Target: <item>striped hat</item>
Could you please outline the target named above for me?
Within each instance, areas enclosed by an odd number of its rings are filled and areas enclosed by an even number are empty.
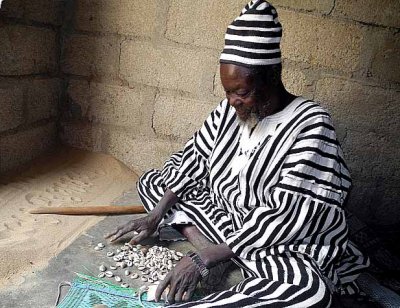
[[[253,0],[248,3],[242,11],[239,17],[234,20],[228,28],[225,37],[225,46],[220,58],[220,63],[227,63],[250,67],[271,65],[281,63],[281,58],[280,43],[282,35],[282,27],[278,19],[277,13],[274,7],[266,1],[262,0]]]

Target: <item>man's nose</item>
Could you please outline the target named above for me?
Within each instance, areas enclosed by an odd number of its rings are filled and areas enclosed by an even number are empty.
[[[237,95],[233,94],[228,94],[230,95],[226,95],[227,99],[228,99],[228,103],[233,107],[236,108],[242,104],[242,101],[241,100]]]

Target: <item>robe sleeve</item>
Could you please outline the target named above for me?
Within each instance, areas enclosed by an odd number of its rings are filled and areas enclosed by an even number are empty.
[[[337,228],[342,229],[347,227],[343,215],[326,215],[330,209],[338,209],[342,213],[341,207],[351,185],[350,175],[342,157],[342,152],[329,116],[325,115],[314,119],[302,127],[294,142],[283,159],[279,180],[266,194],[267,204],[250,210],[244,218],[242,228],[228,237],[227,243],[235,254],[245,259],[254,260],[258,259],[261,251],[266,251],[279,245],[289,245],[300,242],[312,232],[319,232]]]
[[[183,150],[172,155],[170,159],[166,162],[162,171],[162,175],[165,185],[181,199],[188,198],[209,186],[209,159],[216,140],[221,116],[224,111],[225,101],[222,101],[215,110],[213,110],[199,130],[195,132],[190,140],[186,144]]]

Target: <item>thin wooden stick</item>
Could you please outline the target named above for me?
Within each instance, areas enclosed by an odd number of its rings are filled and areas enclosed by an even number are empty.
[[[74,207],[42,207],[33,209],[28,212],[31,214],[46,214],[69,215],[116,215],[137,214],[146,213],[146,211],[142,205],[134,205],[130,206],[96,206]]]

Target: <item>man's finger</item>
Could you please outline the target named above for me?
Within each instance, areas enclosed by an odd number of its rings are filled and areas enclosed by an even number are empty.
[[[156,290],[155,295],[155,301],[157,302],[159,301],[162,294],[166,288],[169,284],[170,278],[171,276],[169,272],[165,278],[164,280],[160,281],[160,282]]]
[[[170,289],[167,296],[167,300],[169,304],[171,304],[175,303],[175,296],[176,292],[179,282],[175,282],[177,281],[174,279],[171,281],[170,288]]]
[[[145,231],[141,231],[141,232],[130,240],[130,244],[132,245],[136,245],[137,244],[143,240],[147,237],[147,232]]]
[[[190,300],[191,299],[196,288],[197,284],[193,284],[188,287],[186,292],[183,297],[183,301],[185,301],[185,302]]]
[[[121,237],[124,233],[120,230],[118,232],[111,237],[109,238],[110,242],[112,242],[116,240]]]
[[[186,280],[183,280],[183,281],[180,285],[175,295],[175,302],[181,302],[182,300],[183,295],[187,288]]]
[[[118,226],[118,228],[111,232],[105,235],[104,238],[108,239],[109,238],[114,235],[118,232],[120,228]]]
[[[114,234],[111,238],[110,236],[110,241],[112,242],[118,239],[125,234],[131,231],[125,227],[121,228],[120,228],[116,234]]]

